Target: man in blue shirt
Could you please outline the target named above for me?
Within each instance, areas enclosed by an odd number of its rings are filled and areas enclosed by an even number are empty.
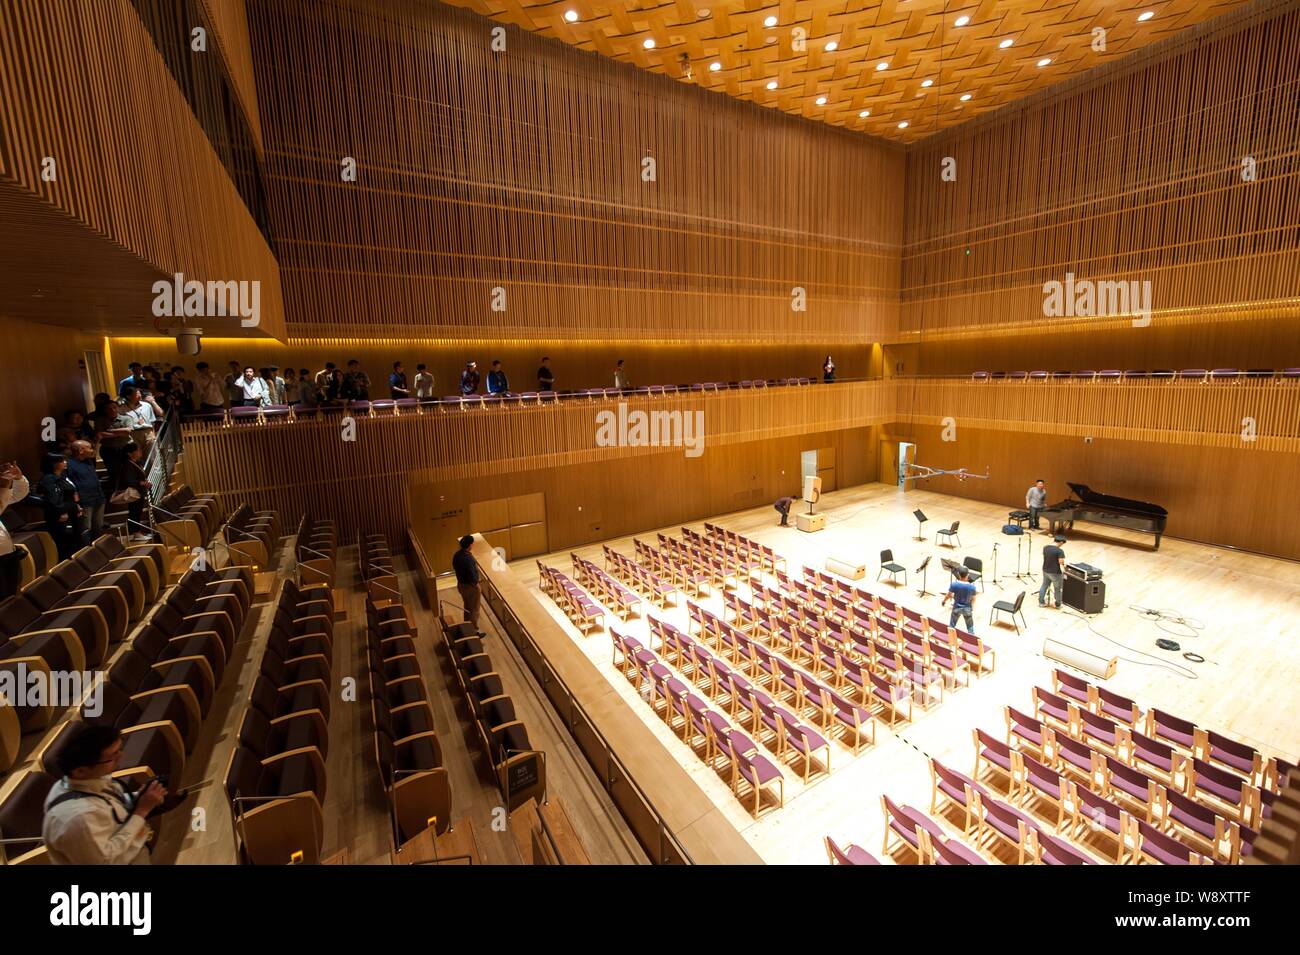
[[[103,530],[105,499],[95,465],[95,453],[92,444],[84,439],[73,442],[67,468],[67,475],[77,489],[79,502],[81,506],[80,527],[83,543],[90,544]]]
[[[967,633],[974,634],[973,606],[976,593],[976,586],[968,581],[969,571],[965,566],[959,566],[956,570],[956,579],[953,581],[943,599],[943,604],[946,605],[949,599],[953,598],[953,609],[950,620],[950,626],[957,626],[959,617],[964,618]]]
[[[489,394],[505,394],[508,390],[508,381],[506,375],[501,367],[501,362],[498,360],[494,360],[491,365],[487,381],[487,389]]]
[[[142,366],[139,362],[131,362],[128,367],[131,373],[119,382],[119,395],[124,395],[127,388],[132,387],[143,390],[146,384],[145,380],[141,374]]]
[[[410,397],[410,392],[407,386],[407,380],[401,360],[393,363],[393,371],[389,376],[390,398],[395,399],[403,399]]]

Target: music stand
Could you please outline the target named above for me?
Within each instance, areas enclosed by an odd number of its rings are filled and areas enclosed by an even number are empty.
[[[922,586],[917,595],[924,597],[928,595],[935,595],[926,589],[927,568],[932,556],[927,555],[924,559],[921,565],[914,571],[922,575]]]
[[[1013,576],[1023,581],[1025,579],[1036,580],[1036,576],[1032,572],[1032,562],[1033,558],[1032,549],[1032,530],[1026,529],[1025,534],[1018,536],[1017,559],[1017,571]],[[1029,543],[1027,559],[1025,565],[1025,570],[1021,572],[1021,548],[1026,539]]]
[[[927,517],[919,508],[913,512],[913,516],[918,520],[918,536],[913,539],[917,541],[924,541],[923,524],[928,521]]]

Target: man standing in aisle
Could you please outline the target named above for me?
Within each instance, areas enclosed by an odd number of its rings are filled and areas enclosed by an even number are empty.
[[[486,635],[479,627],[479,617],[481,598],[480,581],[480,571],[476,560],[471,551],[474,537],[467,535],[459,539],[459,549],[452,557],[452,566],[457,578],[457,588],[463,603],[465,620],[473,624],[479,638]]]
[[[976,594],[976,586],[968,581],[969,571],[965,566],[958,566],[955,571],[956,579],[953,581],[941,604],[946,605],[949,599],[953,599],[953,607],[949,626],[956,627],[959,618],[964,619],[967,633],[974,634],[973,606]]]
[[[1028,490],[1026,496],[1026,506],[1030,516],[1029,529],[1040,529],[1039,516],[1045,506],[1046,496],[1045,481],[1040,478]]]

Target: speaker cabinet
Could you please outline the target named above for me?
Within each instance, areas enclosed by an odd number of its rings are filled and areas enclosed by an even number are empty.
[[[825,564],[826,571],[854,580],[859,580],[865,578],[866,568],[864,564],[858,564],[832,557],[827,557]]]
[[[803,486],[803,501],[810,503],[815,503],[819,500],[822,488],[822,479],[819,477],[809,476],[805,476]]]
[[[1063,587],[1063,602],[1073,608],[1089,614],[1099,613],[1103,611],[1105,604],[1105,582],[1100,580],[1086,581],[1066,574],[1064,578]]]

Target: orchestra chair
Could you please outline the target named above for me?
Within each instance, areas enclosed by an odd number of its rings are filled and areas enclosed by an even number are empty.
[[[946,546],[953,547],[961,545],[959,534],[960,521],[954,521],[949,528],[942,528],[937,531],[935,540],[936,546]],[[956,545],[952,543],[953,539],[956,539]]]
[[[885,549],[880,552],[881,565],[877,578],[878,582],[882,575],[887,572],[890,574],[890,584],[898,584],[897,575],[901,573],[903,577],[902,584],[907,585],[907,572],[905,567],[895,561],[891,549]]]
[[[1016,620],[1018,614],[1022,622],[1025,620],[1022,609],[1026,592],[1022,591],[1014,601],[999,600],[993,604],[989,621],[990,625],[994,623],[994,618],[999,612],[1009,614],[1017,635],[1019,633],[1019,626]]]

